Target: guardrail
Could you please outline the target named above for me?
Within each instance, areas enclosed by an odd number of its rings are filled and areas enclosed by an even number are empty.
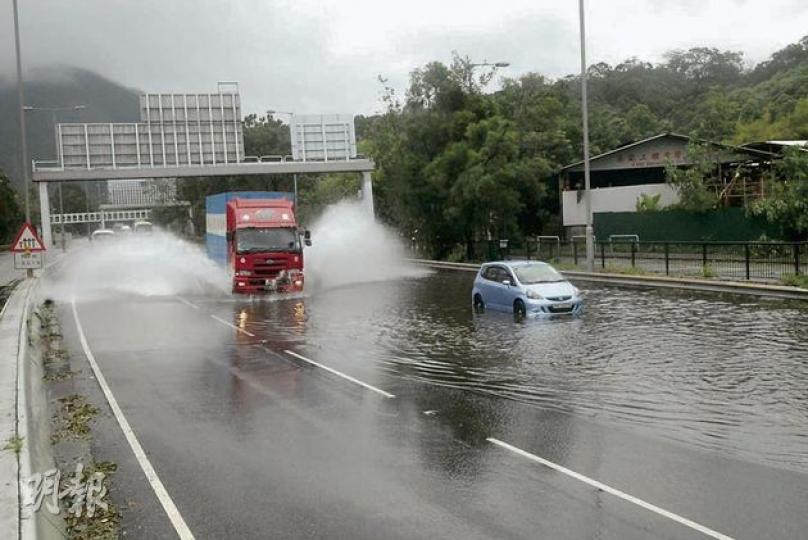
[[[693,276],[748,280],[779,280],[790,275],[808,274],[808,242],[660,242],[638,241],[631,239],[595,242],[595,260],[600,270],[633,273],[654,273],[670,276]],[[533,238],[520,242],[509,241],[506,248],[501,248],[498,240],[476,243],[475,248],[476,256],[474,260],[478,262],[501,259],[538,259],[556,263],[571,270],[582,268],[585,263],[585,245],[576,238],[569,242],[549,243]]]

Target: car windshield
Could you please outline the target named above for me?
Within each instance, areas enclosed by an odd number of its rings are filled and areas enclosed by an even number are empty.
[[[290,228],[248,228],[244,229],[239,229],[236,233],[236,251],[239,253],[283,251],[299,250],[299,239],[296,229]]]
[[[517,267],[515,268],[515,272],[518,279],[522,284],[529,284],[555,282],[566,281],[555,269],[548,265],[542,264],[533,264]]]

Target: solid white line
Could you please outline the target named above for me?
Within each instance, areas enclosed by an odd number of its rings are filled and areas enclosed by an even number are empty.
[[[200,309],[199,306],[198,306],[187,300],[181,297],[177,296],[176,298],[178,299],[185,304],[195,309]]]
[[[241,333],[242,333],[251,337],[255,337],[255,334],[252,333],[233,324],[227,321],[216,316],[211,314],[210,317],[217,321],[230,327],[236,330]]]
[[[363,382],[355,378],[324,365],[307,358],[294,352],[286,350],[284,352],[301,360],[318,367],[347,380],[366,388],[383,396],[389,399],[395,398],[395,395]]]
[[[516,447],[495,438],[488,437],[487,441],[513,452],[519,455],[562,473],[603,491],[607,492],[620,498],[700,532],[707,536],[722,540],[733,540],[733,538],[723,534],[647,502],[581,474]]]
[[[194,537],[162,483],[130,426],[111,391],[89,347],[77,312],[75,298],[72,302],[72,309],[81,345],[95,376],[126,439],[130,446],[148,481],[164,509],[180,539],[185,540],[193,540]]]

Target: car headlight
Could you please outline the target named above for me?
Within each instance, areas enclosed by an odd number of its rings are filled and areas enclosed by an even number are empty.
[[[241,276],[251,276],[252,274],[253,273],[249,270],[239,270],[236,274],[236,275]]]
[[[526,295],[529,299],[540,300],[544,298],[538,293],[532,290],[528,290],[526,294]]]

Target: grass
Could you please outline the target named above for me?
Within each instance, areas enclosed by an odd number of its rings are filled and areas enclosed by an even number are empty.
[[[59,412],[56,416],[59,426],[51,436],[51,442],[55,444],[62,440],[69,438],[87,438],[90,434],[90,423],[95,416],[101,411],[98,408],[88,403],[84,397],[78,394],[74,394],[57,399],[61,406]]]
[[[86,483],[97,472],[103,473],[103,485],[106,489],[106,494],[101,500],[107,504],[107,509],[96,505],[93,517],[88,516],[86,510],[78,517],[73,513],[67,513],[65,519],[68,537],[73,540],[107,539],[111,540],[120,538],[119,528],[121,517],[121,513],[118,507],[108,499],[110,477],[117,469],[117,465],[112,462],[103,461],[93,463],[82,471],[82,481]],[[68,496],[63,503],[68,509],[73,501]]]
[[[11,450],[14,454],[19,455],[24,443],[24,439],[15,435],[8,439],[7,443],[3,448],[3,450]]]
[[[786,274],[780,277],[783,284],[804,289],[808,289],[808,275],[804,274]]]
[[[653,273],[638,267],[629,267],[619,266],[612,264],[607,264],[603,272],[608,273],[631,275],[651,275],[655,273]]]

